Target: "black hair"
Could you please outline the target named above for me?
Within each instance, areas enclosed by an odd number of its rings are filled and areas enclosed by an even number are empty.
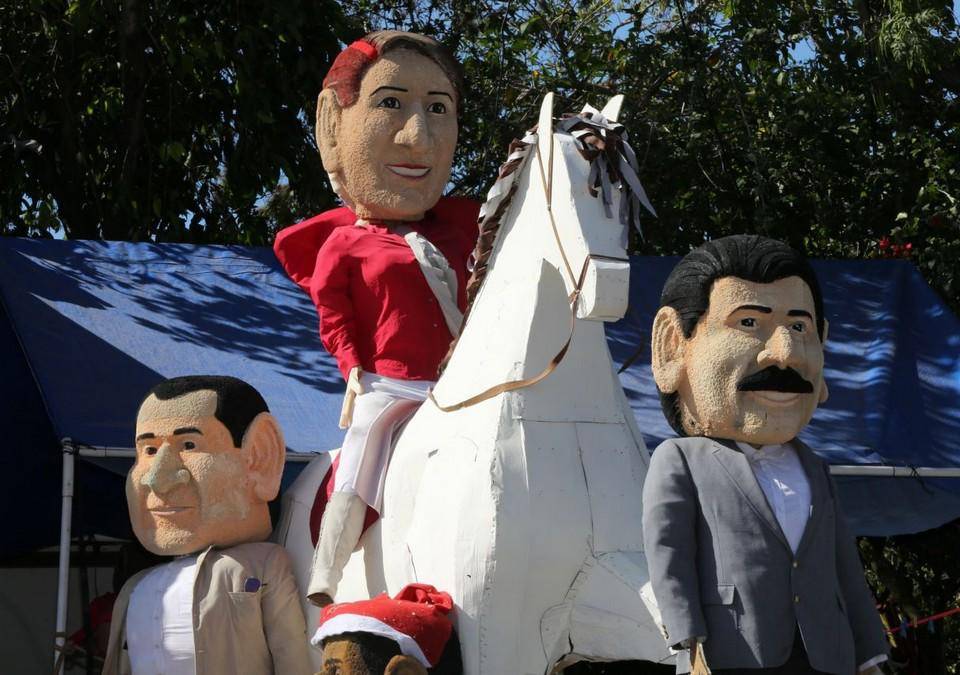
[[[453,629],[448,639],[437,665],[428,670],[431,675],[463,675],[463,669],[461,651],[461,647],[457,633]]]
[[[172,378],[161,382],[153,387],[144,398],[155,396],[158,400],[165,401],[198,391],[208,390],[216,393],[217,403],[214,415],[230,432],[235,447],[240,447],[246,430],[255,417],[262,412],[269,412],[268,406],[262,396],[254,387],[240,379],[228,376],[193,375]]]
[[[341,638],[349,639],[357,645],[364,662],[372,673],[383,673],[392,658],[402,653],[398,643],[392,639],[374,634],[358,632],[350,632],[331,636],[323,641]],[[427,670],[431,675],[462,675],[463,671],[460,644],[456,631],[452,631],[437,665]]]
[[[809,288],[813,297],[818,336],[823,339],[824,323],[822,293],[816,276],[807,259],[784,242],[756,235],[732,235],[707,242],[686,255],[669,274],[661,295],[660,307],[670,306],[678,313],[685,338],[690,338],[702,316],[707,312],[713,283],[720,278],[733,277],[756,283],[770,283],[788,277],[796,276],[803,280]],[[662,410],[671,427],[681,436],[686,436],[680,415],[678,394],[659,392]]]

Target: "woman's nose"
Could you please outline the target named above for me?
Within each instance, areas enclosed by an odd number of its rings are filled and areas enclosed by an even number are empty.
[[[413,149],[425,149],[430,147],[430,136],[425,115],[423,111],[415,111],[410,115],[402,129],[398,131],[395,137],[395,141],[397,144],[409,147]]]

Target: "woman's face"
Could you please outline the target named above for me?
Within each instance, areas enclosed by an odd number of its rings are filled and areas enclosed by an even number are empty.
[[[360,218],[382,220],[418,220],[438,202],[449,177],[458,134],[456,92],[441,67],[426,56],[408,49],[400,48],[381,56],[368,70],[362,79],[357,102],[341,111],[336,140],[341,194]]]

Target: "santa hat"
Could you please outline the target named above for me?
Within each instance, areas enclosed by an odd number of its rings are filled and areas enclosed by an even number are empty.
[[[410,584],[402,589],[394,599],[382,594],[370,600],[329,605],[322,610],[318,628],[311,640],[312,646],[321,647],[323,640],[346,633],[364,633],[377,635],[396,641],[402,654],[415,658],[427,669],[437,666],[454,627],[448,615],[454,609],[451,595],[436,590],[433,586],[424,584]]]

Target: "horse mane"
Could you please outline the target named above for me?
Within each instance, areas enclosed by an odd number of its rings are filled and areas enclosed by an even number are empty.
[[[565,113],[554,131],[573,136],[576,148],[591,167],[588,182],[590,195],[602,198],[607,217],[612,217],[612,186],[618,186],[622,193],[620,219],[625,226],[633,222],[639,231],[639,204],[655,214],[637,177],[637,162],[635,154],[627,141],[627,133],[622,125],[607,120],[597,111],[588,107],[583,113]],[[473,255],[473,268],[466,287],[467,303],[463,316],[460,333],[466,324],[478,292],[486,277],[491,256],[499,234],[504,217],[511,205],[518,186],[517,178],[530,157],[538,139],[536,126],[526,133],[522,139],[515,139],[508,145],[508,157],[498,170],[498,177],[489,191],[478,217],[478,240]],[[453,340],[438,369],[438,377],[445,369],[459,341],[458,335]]]

